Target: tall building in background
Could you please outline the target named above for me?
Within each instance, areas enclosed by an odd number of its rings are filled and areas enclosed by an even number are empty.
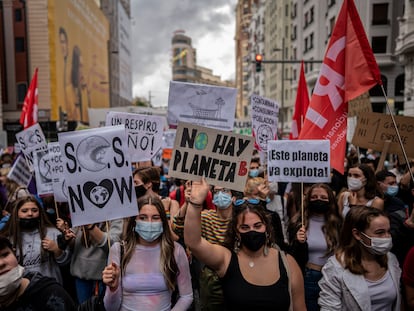
[[[290,131],[301,59],[305,61],[305,72],[310,95],[316,82],[328,42],[343,1],[339,0],[320,1],[316,0],[269,0],[263,1],[239,0],[236,11],[236,82],[239,92],[237,112],[241,114],[247,114],[250,94],[255,93],[278,101],[280,105],[279,116],[279,129],[285,138]],[[414,92],[406,88],[404,105],[404,81],[412,86],[414,80],[412,55],[413,17],[414,11],[412,1],[408,0],[403,1],[381,0],[354,0],[380,69],[389,104],[394,108],[395,113],[404,114],[414,110],[413,101]],[[252,75],[256,75],[255,68],[251,64],[258,49],[263,48],[264,60],[274,60],[275,64],[263,63],[260,75],[264,74],[264,92],[253,83],[247,83]],[[386,112],[386,104],[380,87],[376,86],[370,92],[373,110],[377,112]],[[264,29],[263,45],[258,39],[258,34]],[[259,7],[265,6],[264,13]],[[404,62],[399,63],[397,56]],[[259,19],[263,24],[259,25]]]
[[[234,87],[234,83],[231,81],[223,81],[220,76],[213,74],[212,70],[201,66],[197,65],[196,49],[192,47],[192,42],[191,38],[185,35],[185,31],[182,30],[178,30],[174,32],[172,40],[172,57],[171,61],[172,71],[172,80],[177,81],[201,84],[215,85],[217,86]]]
[[[109,83],[111,90],[110,106],[112,107],[127,106],[132,104],[132,71],[131,64],[133,64],[131,54],[131,13],[130,0],[101,0],[101,9],[109,20],[110,28],[110,40],[108,45],[109,63]]]

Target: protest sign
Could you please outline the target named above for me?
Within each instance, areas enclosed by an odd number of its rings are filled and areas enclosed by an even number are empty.
[[[70,209],[72,224],[76,226],[133,216],[138,214],[135,191],[132,177],[131,164],[128,151],[126,133],[124,125],[113,126],[72,132],[59,133],[59,141],[64,167],[64,174],[67,186],[68,201]]]
[[[208,183],[239,191],[243,191],[248,174],[248,171],[252,154],[254,141],[252,137],[245,136],[224,131],[198,126],[183,122],[178,123],[174,149],[169,168],[169,176],[189,180],[200,180],[203,175]]]
[[[54,198],[56,202],[67,202],[67,191],[66,184],[64,178],[64,164],[62,158],[59,142],[48,143],[48,152],[50,161],[49,162],[51,171],[53,194],[54,192]]]
[[[270,140],[277,140],[277,129],[279,109],[278,103],[276,101],[269,99],[256,95],[251,95],[252,134],[255,138],[255,148],[259,151],[267,151],[267,142]]]
[[[142,115],[131,113],[108,111],[106,118],[106,126],[110,126],[124,124],[126,129],[127,137],[127,143],[131,160],[134,162],[145,161],[151,160],[161,148],[162,142],[164,123],[164,118],[160,116],[146,115]]]
[[[306,182],[310,183],[323,182],[330,182],[330,140],[280,140],[278,141],[269,141],[267,154],[268,156],[268,177],[269,181],[278,182]]]
[[[13,165],[7,176],[10,179],[14,181],[21,186],[23,186],[27,187],[29,184],[32,177],[32,175],[30,171],[30,169],[24,157],[25,156],[19,155],[21,156],[18,156]]]
[[[356,146],[375,150],[382,151],[385,141],[391,141],[388,151],[390,153],[399,154],[403,154],[402,151],[397,134],[390,115],[378,113],[366,113],[357,117],[357,124],[353,138],[352,143]],[[402,116],[394,116],[395,121],[401,138],[402,143],[406,152],[409,157],[414,157],[414,145],[412,141],[414,130],[414,117]]]
[[[39,123],[37,123],[16,134],[16,138],[25,157],[31,172],[34,170],[33,163],[33,152],[37,150],[47,150],[47,142]]]
[[[361,115],[372,112],[372,106],[371,104],[369,92],[368,92],[363,93],[363,94],[348,102],[348,117],[352,117]]]
[[[170,83],[168,103],[168,121],[169,125],[175,127],[179,121],[186,122],[206,127],[230,131],[234,130],[233,129],[236,103],[237,89],[233,88],[213,86],[172,81]]]
[[[251,120],[243,119],[235,119],[234,124],[233,132],[238,134],[250,136],[252,135],[252,124]]]
[[[51,170],[50,159],[49,154],[47,149],[45,150],[38,150],[33,152],[34,158],[34,165],[35,177],[37,193],[40,196],[53,194],[52,174]]]

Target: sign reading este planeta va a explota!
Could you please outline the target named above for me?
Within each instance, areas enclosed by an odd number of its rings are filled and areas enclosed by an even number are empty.
[[[59,142],[63,161],[64,174],[67,185],[67,193],[71,216],[72,224],[76,226],[133,216],[138,214],[136,196],[132,177],[131,164],[127,147],[125,125],[114,126],[71,132],[59,133]]]
[[[237,134],[230,132],[224,131],[198,126],[183,122],[179,122],[178,125],[172,157],[170,161],[169,176],[187,180],[199,180],[202,176],[211,184],[239,191],[243,191],[246,180],[248,175],[248,171],[253,149],[254,141],[252,137]]]

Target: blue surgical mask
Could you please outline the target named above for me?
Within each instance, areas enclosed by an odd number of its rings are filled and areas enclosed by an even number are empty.
[[[258,177],[259,173],[259,169],[253,169],[249,170],[249,176],[253,178],[256,177]]]
[[[399,189],[398,185],[390,185],[386,187],[388,188],[387,189],[385,193],[385,194],[392,197],[396,196],[398,193]]]
[[[231,205],[232,201],[232,196],[229,194],[222,191],[217,192],[219,193],[214,194],[213,200],[213,204],[219,208],[220,209],[225,209],[229,207]]]
[[[156,240],[163,232],[163,223],[161,222],[154,222],[140,221],[136,221],[135,230],[136,233],[143,239],[148,242],[152,242]]]

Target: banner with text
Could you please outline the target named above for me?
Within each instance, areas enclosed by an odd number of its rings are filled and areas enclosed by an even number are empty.
[[[38,150],[34,152],[34,165],[35,177],[37,193],[40,196],[49,195],[53,195],[53,189],[51,171],[50,160],[48,150]]]
[[[21,186],[23,186],[27,187],[29,184],[32,177],[28,164],[23,155],[21,155],[17,157],[17,158],[14,162],[12,167],[7,176],[7,178],[8,178],[14,181]]]
[[[128,113],[109,111],[106,117],[106,126],[110,126],[124,124],[127,132],[127,143],[131,160],[135,162],[147,161],[152,159],[162,147],[163,140],[164,118],[160,116],[148,115],[141,115],[132,113]]]
[[[324,182],[330,182],[330,140],[280,140],[278,141],[269,141],[267,154],[268,156],[268,179],[272,182],[305,182],[309,183]]]
[[[49,162],[51,171],[52,183],[55,202],[68,202],[67,195],[67,191],[66,184],[63,173],[64,171],[64,165],[61,153],[59,142],[48,143]]]
[[[259,151],[267,151],[267,142],[270,140],[276,140],[277,138],[278,117],[279,111],[279,106],[277,102],[273,100],[262,97],[258,95],[251,95],[251,105],[252,113],[251,111],[252,119],[252,134],[255,138],[255,148]]]
[[[232,133],[194,125],[188,123],[180,122],[178,125],[173,153],[170,163],[169,170],[169,176],[189,180],[199,180],[203,175],[208,183],[239,191],[243,191],[248,174],[248,170],[252,155],[254,139],[250,137]]]
[[[59,133],[59,140],[64,166],[64,174],[67,185],[68,199],[73,227],[77,226],[133,216],[138,214],[135,190],[132,177],[131,164],[128,151],[125,125],[120,125],[65,133]]]
[[[38,122],[32,126],[20,132],[16,133],[16,138],[25,157],[29,168],[32,173],[34,169],[33,165],[33,157],[34,157],[33,153],[38,150],[47,150],[47,142],[43,132]]]

